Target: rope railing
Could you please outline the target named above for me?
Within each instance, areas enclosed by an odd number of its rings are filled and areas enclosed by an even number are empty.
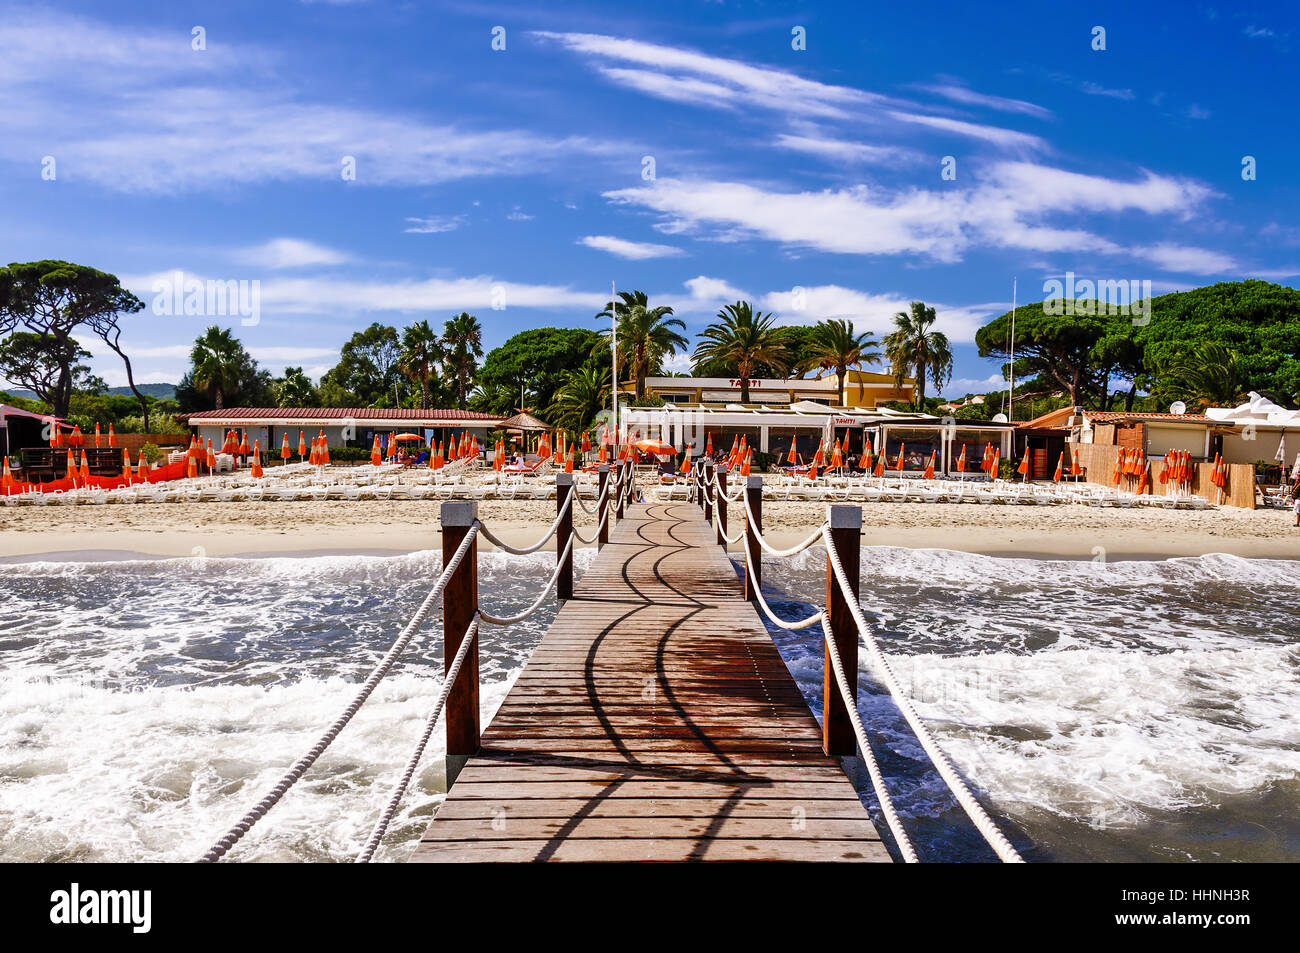
[[[824,521],[813,534],[788,549],[777,549],[766,540],[751,504],[750,494],[742,490],[746,517],[745,531],[729,541],[752,540],[761,551],[778,558],[793,556],[820,542],[824,544],[833,582],[849,613],[860,643],[866,647],[871,663],[928,757],[954,797],[993,851],[1004,862],[1024,862],[957,772],[905,694],[887,658],[874,637],[837,550],[830,520]],[[747,586],[763,613],[777,626],[791,632],[822,624],[827,662],[835,678],[842,706],[884,815],[905,862],[917,862],[917,855],[896,812],[863,727],[855,695],[844,668],[829,609],[824,607],[797,622],[781,619],[766,600],[760,584]],[[747,542],[743,549],[747,580],[759,580],[761,568],[753,563],[762,556]],[[824,719],[831,718],[831,699],[825,699]],[[828,580],[828,603],[831,596]]]
[[[365,681],[355,697],[306,754],[296,762],[285,776],[200,858],[200,862],[217,862],[268,812],[314,763],[350,721],[398,659],[425,620],[474,541],[476,534],[473,530],[466,535],[411,619],[390,648]]]
[[[219,861],[279,802],[287,791],[307,772],[350,721],[395,664],[445,592],[479,536],[508,553],[519,556],[537,552],[565,527],[567,539],[557,549],[556,566],[540,595],[524,611],[510,615],[495,615],[476,605],[453,658],[447,664],[441,688],[426,725],[357,861],[363,863],[371,861],[418,767],[433,732],[450,699],[467,659],[475,652],[473,671],[477,671],[477,648],[480,624],[509,625],[529,619],[560,585],[564,572],[569,572],[566,585],[571,591],[572,553],[575,537],[586,543],[598,540],[609,522],[615,495],[627,493],[635,478],[621,464],[602,472],[603,487],[597,496],[594,512],[601,514],[592,540],[581,536],[569,520],[578,488],[571,483],[562,484],[556,519],[538,541],[526,547],[507,543],[476,518],[462,524],[464,536],[457,542],[444,538],[444,566],[419,607],[348,705],[303,757],[299,758],[277,784],[198,860],[203,863]],[[447,507],[467,504],[443,504],[444,532],[447,526]],[[449,720],[449,740],[453,728]],[[444,627],[451,623],[445,616]]]
[[[910,727],[954,796],[997,855],[1005,862],[1024,862],[1021,857],[979,803],[930,733],[901,687],[885,655],[874,638],[858,600],[852,593],[852,589],[828,530],[824,530],[828,557],[836,582],[847,603],[860,637],[884,683]]]
[[[367,863],[371,860],[391,821],[422,757],[470,647],[477,639],[480,621],[477,614],[464,636],[453,660],[444,677],[443,685],[424,730],[399,780],[395,785],[384,812],[374,828],[365,846],[357,858],[357,863]]]

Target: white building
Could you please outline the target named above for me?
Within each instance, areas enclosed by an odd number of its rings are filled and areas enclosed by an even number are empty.
[[[309,441],[324,430],[329,447],[370,447],[376,434],[385,447],[390,436],[404,432],[417,433],[427,443],[431,440],[448,441],[468,432],[484,443],[487,433],[496,428],[504,417],[454,409],[304,408],[248,408],[239,407],[180,415],[205,443],[209,438],[218,449],[229,430],[247,431],[250,448],[257,439],[264,453],[278,451],[286,434],[293,450],[297,452],[299,432]]]

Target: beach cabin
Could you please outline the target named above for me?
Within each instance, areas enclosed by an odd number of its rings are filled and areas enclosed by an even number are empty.
[[[277,452],[286,434],[293,452],[297,453],[299,433],[303,433],[308,441],[324,430],[328,446],[370,448],[376,434],[385,448],[391,436],[405,432],[420,434],[426,446],[430,440],[446,442],[468,432],[485,445],[488,432],[497,429],[504,417],[456,409],[355,408],[245,408],[239,407],[193,413],[179,416],[203,442],[210,440],[219,449],[228,430],[247,431],[250,447],[256,439],[265,452]]]

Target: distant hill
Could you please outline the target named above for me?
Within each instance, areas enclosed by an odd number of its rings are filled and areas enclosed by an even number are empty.
[[[176,385],[169,383],[151,383],[137,385],[138,390],[143,394],[161,400],[170,400],[175,398]],[[36,399],[36,395],[28,389],[14,389],[6,392],[13,396],[28,399]],[[129,387],[122,386],[110,388],[106,391],[109,395],[120,396],[133,396]]]

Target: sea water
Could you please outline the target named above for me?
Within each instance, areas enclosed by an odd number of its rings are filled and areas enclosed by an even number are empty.
[[[864,548],[862,600],[899,679],[950,759],[1027,857],[1036,860],[1298,860],[1300,849],[1300,563],[1226,556],[1105,563],[996,558],[943,551]],[[418,606],[440,567],[436,552],[406,555],[33,562],[0,566],[0,861],[189,860],[199,856],[281,777],[341,711]],[[441,628],[435,616],[321,759],[231,853],[231,860],[349,860],[360,850],[423,726],[442,682]],[[863,658],[858,701],[893,797],[924,860],[982,860],[990,857]],[[484,717],[491,717],[554,615],[550,603],[524,624],[483,630],[481,656]],[[376,859],[404,861],[445,794],[442,735],[438,729]],[[481,600],[507,614],[529,605],[554,565],[553,553],[518,558],[485,551],[479,555]],[[791,560],[767,560],[764,579],[777,610],[794,619],[824,598],[825,554],[815,548]],[[772,627],[777,644],[814,711],[821,714],[822,651],[818,629],[792,634]],[[858,778],[865,803],[884,829],[869,784]],[[578,573],[595,556],[584,549],[575,555]]]

